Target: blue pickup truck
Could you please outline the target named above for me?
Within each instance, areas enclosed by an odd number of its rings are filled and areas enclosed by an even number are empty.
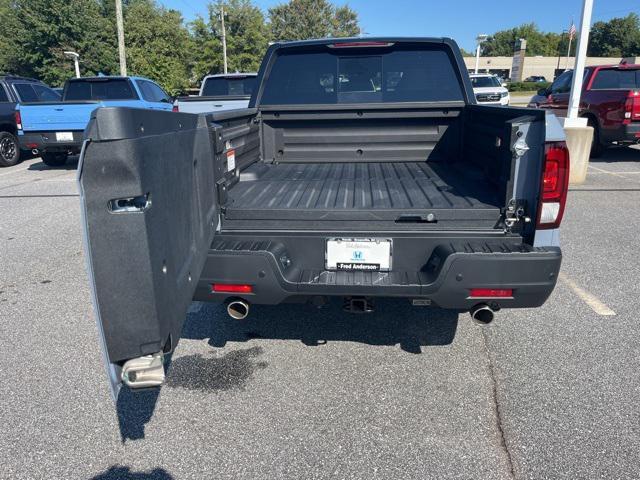
[[[84,130],[90,120],[91,114],[97,107],[118,106],[162,110],[172,110],[172,100],[160,86],[148,79],[136,77],[98,76],[70,79],[65,84],[61,101],[40,103],[19,103],[16,107],[17,132],[21,148],[41,155],[43,162],[50,166],[62,166],[66,161],[68,156],[79,153],[82,145]]]

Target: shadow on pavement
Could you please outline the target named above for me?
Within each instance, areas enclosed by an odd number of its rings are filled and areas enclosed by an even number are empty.
[[[384,299],[378,301],[374,313],[357,315],[344,312],[338,299],[320,309],[306,304],[293,304],[277,306],[252,306],[249,317],[242,321],[229,319],[223,306],[210,304],[197,313],[188,315],[182,334],[183,339],[208,339],[211,346],[222,347],[228,342],[245,342],[256,339],[298,340],[310,347],[317,347],[333,341],[356,342],[376,346],[399,345],[403,351],[412,354],[420,354],[424,346],[444,346],[452,343],[457,329],[458,312],[454,311],[411,306],[407,300]],[[264,351],[260,345],[242,349],[235,349],[222,355],[196,354],[167,359],[167,386],[202,391],[223,391],[243,388],[246,382],[258,371],[268,367],[267,363],[259,360]],[[144,439],[145,426],[152,418],[161,389],[134,391],[123,386],[117,402],[118,420],[122,441]],[[96,478],[157,478],[140,476],[122,477],[101,476]]]
[[[414,307],[406,300],[383,299],[377,302],[375,313],[358,315],[343,312],[339,302],[335,301],[320,309],[309,305],[252,306],[249,317],[242,321],[230,319],[222,307],[207,306],[197,315],[189,315],[182,333],[184,338],[197,339],[209,338],[210,345],[222,348],[228,341],[241,342],[258,338],[302,341],[306,346],[315,347],[333,341],[357,342],[370,345],[398,345],[407,353],[420,354],[422,346],[439,346],[451,344],[457,328],[458,312],[420,307]]]
[[[106,471],[91,478],[91,480],[173,480],[173,478],[164,468],[157,468],[147,472],[137,472],[131,471],[130,467],[116,466],[112,466]]]
[[[143,439],[145,436],[144,427],[149,422],[153,415],[160,391],[159,388],[145,390],[133,391],[126,387],[123,387],[120,392],[117,403],[117,409],[118,421],[121,437],[123,443],[127,440],[136,440]]]
[[[605,150],[599,158],[590,158],[590,163],[610,163],[622,161],[631,162],[635,161],[640,163],[640,149],[635,148],[631,148],[627,146],[612,146]]]
[[[75,156],[70,157],[64,165],[56,167],[52,167],[47,165],[41,161],[30,165],[27,170],[32,171],[60,170],[77,170],[79,157]]]

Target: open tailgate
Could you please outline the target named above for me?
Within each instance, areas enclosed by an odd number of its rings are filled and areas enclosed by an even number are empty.
[[[102,346],[113,394],[116,399],[123,381],[133,387],[155,386],[164,379],[163,354],[173,349],[178,341],[186,314],[218,222],[214,167],[217,138],[215,126],[204,116],[119,107],[98,109],[92,114],[78,169],[78,177],[82,206],[86,256],[96,318],[102,339]]]

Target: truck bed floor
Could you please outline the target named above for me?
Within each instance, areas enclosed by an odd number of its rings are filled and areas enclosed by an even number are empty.
[[[397,220],[402,216],[412,215],[445,214],[450,220],[453,211],[457,219],[496,220],[499,215],[499,204],[489,184],[483,181],[482,176],[451,169],[450,165],[422,162],[392,162],[386,163],[289,163],[275,164],[257,163],[242,172],[240,182],[230,189],[226,212],[227,219],[374,220]]]

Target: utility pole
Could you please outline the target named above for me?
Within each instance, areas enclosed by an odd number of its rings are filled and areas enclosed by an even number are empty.
[[[117,33],[118,39],[119,62],[120,66],[120,76],[127,76],[126,56],[125,51],[124,28],[123,21],[122,0],[115,0],[116,12]]]
[[[221,3],[220,8],[221,29],[222,33],[221,37],[223,50],[223,56],[224,74],[228,73],[227,53],[226,42],[226,35],[224,15],[224,7]]]

